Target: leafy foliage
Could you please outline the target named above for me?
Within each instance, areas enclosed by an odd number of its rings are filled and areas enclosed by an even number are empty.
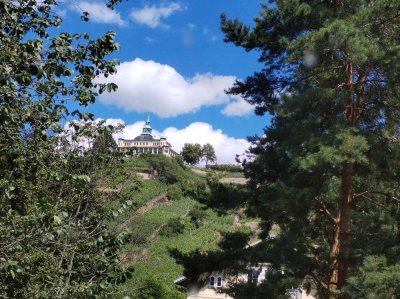
[[[167,285],[161,281],[157,280],[157,278],[151,277],[146,280],[144,284],[144,287],[140,288],[135,298],[146,299],[154,299],[158,298],[163,299],[174,299],[178,298],[175,296],[177,296],[176,292],[172,289],[173,287]]]
[[[202,160],[204,160],[207,168],[208,163],[215,163],[217,160],[214,148],[213,147],[210,143],[207,143],[202,146],[198,143],[194,144],[189,143],[185,143],[182,149],[181,154],[182,157],[185,162],[191,165],[195,165],[197,164]]]
[[[143,157],[149,164],[151,170],[156,172],[160,181],[169,184],[173,184],[179,182],[184,175],[184,169],[177,161],[166,156],[161,154],[155,155],[149,154],[147,155],[143,155]]]
[[[205,162],[206,167],[207,167],[209,162],[214,163],[218,160],[217,159],[214,148],[213,147],[210,143],[205,143],[207,144],[204,144],[201,150],[202,156],[202,158]]]
[[[165,226],[164,225],[160,231],[160,235],[162,236],[169,237],[175,236],[183,232],[184,228],[184,224],[182,222],[180,218],[173,218],[169,220]]]
[[[195,165],[199,163],[202,156],[202,150],[201,145],[197,143],[195,144],[185,143],[182,149],[181,154],[185,162],[191,165]]]
[[[174,200],[178,200],[182,198],[183,197],[183,193],[181,188],[179,184],[173,184],[168,187],[167,196],[170,199]]]
[[[61,33],[53,36],[54,28],[59,26],[63,20],[53,13],[58,3],[54,0],[38,1],[22,1],[1,1],[0,7],[0,112],[0,297],[9,298],[88,298],[106,294],[114,287],[132,276],[131,271],[120,265],[116,254],[126,240],[126,233],[116,234],[109,227],[109,215],[97,199],[98,193],[90,176],[95,170],[108,165],[114,161],[108,146],[86,150],[77,145],[79,140],[88,140],[109,134],[113,129],[99,124],[90,124],[93,114],[67,110],[67,100],[86,106],[93,102],[99,93],[115,90],[117,85],[92,83],[95,77],[101,75],[107,76],[116,72],[116,62],[105,58],[120,46],[114,41],[115,33],[109,32],[94,41],[86,33],[80,34]],[[66,118],[78,120],[70,123],[73,132],[62,132],[60,121]]]

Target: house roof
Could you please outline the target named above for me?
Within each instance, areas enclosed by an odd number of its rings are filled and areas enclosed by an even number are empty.
[[[140,135],[134,138],[133,140],[136,141],[155,141],[160,139],[153,139],[155,138],[151,135],[147,135],[144,134]]]
[[[175,284],[181,283],[182,282],[186,280],[187,278],[184,276],[182,276],[178,278],[173,281]]]

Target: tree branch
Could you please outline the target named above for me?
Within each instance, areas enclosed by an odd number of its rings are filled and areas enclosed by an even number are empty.
[[[338,221],[337,220],[330,211],[324,202],[318,197],[314,197],[315,200],[320,204],[321,208],[321,210],[325,212],[325,213],[328,217],[331,222],[335,225],[337,225]]]
[[[395,201],[396,203],[400,204],[400,198],[399,198],[395,196],[391,193],[389,192],[385,192],[374,190],[370,190],[366,191],[356,194],[353,195],[353,199],[361,197],[361,198],[366,199],[372,202],[375,201],[369,197],[367,197],[367,194],[375,194],[384,196],[389,200]]]

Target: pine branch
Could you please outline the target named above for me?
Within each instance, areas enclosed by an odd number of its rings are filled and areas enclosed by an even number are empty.
[[[329,219],[332,223],[332,224],[337,225],[338,223],[337,219],[335,218],[326,205],[319,197],[314,197],[315,200],[320,204],[322,212],[323,211],[327,215]]]
[[[366,199],[375,204],[381,207],[385,207],[377,202],[371,198],[366,195],[369,194],[374,194],[381,195],[386,197],[386,199],[394,201],[399,204],[400,204],[400,198],[399,198],[395,196],[391,193],[389,192],[385,192],[374,190],[370,190],[366,191],[356,194],[353,195],[353,199],[357,198],[361,198]]]
[[[389,192],[373,191],[369,191],[370,193],[375,194],[386,196],[387,199],[392,200],[398,203],[400,203],[400,199],[399,198],[394,196],[393,194]]]

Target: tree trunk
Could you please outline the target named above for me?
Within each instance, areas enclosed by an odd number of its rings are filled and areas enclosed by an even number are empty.
[[[337,223],[335,229],[333,243],[331,250],[332,264],[332,270],[329,285],[330,289],[335,289],[340,290],[345,285],[348,274],[349,260],[349,252],[350,232],[349,230],[351,214],[352,190],[352,185],[353,163],[344,163],[342,177],[342,196],[337,217],[336,218]],[[331,298],[347,298],[346,294],[339,296],[332,295]]]

